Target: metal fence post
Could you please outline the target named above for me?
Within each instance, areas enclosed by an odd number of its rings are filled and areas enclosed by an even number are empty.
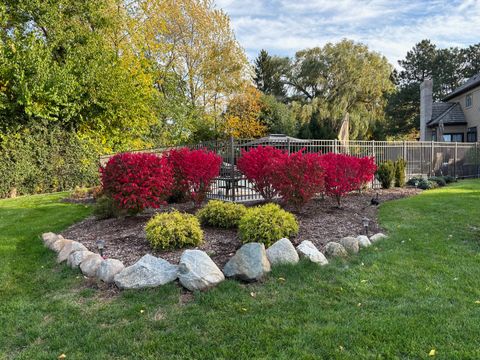
[[[478,142],[476,142],[475,145],[475,176],[476,178],[480,177],[478,175],[479,171],[478,156]]]
[[[290,142],[290,138],[287,138],[287,149],[289,155],[291,153]]]
[[[434,176],[434,141],[431,141],[431,151],[430,172],[430,176]]]
[[[455,142],[454,153],[454,176],[456,179],[457,175],[457,165],[458,149],[458,144],[459,143]]]
[[[334,141],[334,153],[338,153],[338,144],[337,146],[338,141],[336,138]]]
[[[233,136],[230,137],[230,142],[231,160],[230,158],[231,164],[231,171],[230,175],[231,179],[230,178],[231,183],[232,197],[232,201],[235,202],[235,185],[236,187],[235,180],[235,155],[234,151],[235,145]]]

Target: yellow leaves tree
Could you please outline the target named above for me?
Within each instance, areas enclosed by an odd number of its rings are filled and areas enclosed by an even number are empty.
[[[261,92],[251,85],[245,85],[243,88],[243,92],[236,95],[230,101],[225,116],[225,132],[228,136],[232,136],[236,138],[255,138],[260,137],[266,134],[268,128],[259,120],[262,109]]]

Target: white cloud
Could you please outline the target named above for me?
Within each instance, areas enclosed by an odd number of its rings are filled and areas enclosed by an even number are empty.
[[[216,4],[230,15],[239,41],[245,48],[250,58],[254,58],[263,47],[273,54],[292,56],[298,50],[308,47],[321,46],[327,42],[333,42],[346,38],[365,43],[372,49],[385,55],[393,65],[397,66],[397,61],[405,56],[406,52],[422,39],[428,38],[440,47],[457,46],[463,47],[480,41],[478,37],[480,30],[480,0],[434,0],[426,1],[406,0],[399,2],[388,0],[298,0],[294,1],[288,0],[259,1],[217,0]]]

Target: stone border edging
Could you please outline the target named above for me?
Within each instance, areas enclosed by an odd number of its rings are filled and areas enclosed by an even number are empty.
[[[222,272],[218,267],[204,251],[196,249],[188,249],[183,252],[178,265],[171,264],[166,260],[146,254],[131,266],[126,267],[119,259],[102,258],[99,254],[90,251],[82,244],[51,232],[41,234],[44,245],[57,253],[57,263],[66,262],[72,268],[79,268],[86,277],[95,277],[107,283],[114,283],[121,289],[137,289],[160,286],[178,280],[183,287],[191,291],[201,291],[216,286],[226,278],[233,278],[245,281],[256,281],[262,278],[277,264],[297,264],[301,257],[323,266],[328,264],[328,257],[346,257],[350,254],[357,254],[359,250],[387,237],[382,233],[377,233],[369,238],[364,235],[353,237],[345,237],[336,242],[329,242],[325,247],[325,255],[319,251],[311,241],[305,240],[295,248],[288,238],[282,238],[266,249],[263,243],[247,243],[241,246],[225,265]]]

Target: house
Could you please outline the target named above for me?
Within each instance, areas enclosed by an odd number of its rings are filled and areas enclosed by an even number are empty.
[[[420,141],[468,142],[478,142],[477,132],[480,125],[480,73],[467,80],[464,84],[453,91],[440,102],[433,102],[432,91],[434,82],[430,79],[426,79],[421,85],[420,90],[421,95],[420,104]]]

